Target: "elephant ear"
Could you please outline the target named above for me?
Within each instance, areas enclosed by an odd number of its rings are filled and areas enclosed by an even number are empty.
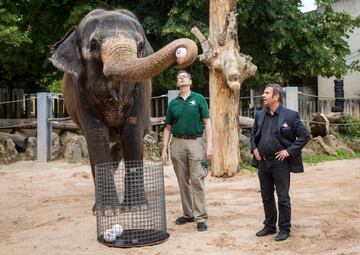
[[[51,46],[50,47],[50,55],[49,59],[55,67],[63,71],[74,75],[78,77],[82,69],[82,64],[80,51],[78,45],[78,37],[76,27],[72,27],[63,38],[63,39]]]

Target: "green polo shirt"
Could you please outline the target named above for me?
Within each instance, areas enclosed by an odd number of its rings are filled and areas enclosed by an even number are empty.
[[[172,125],[172,133],[175,135],[191,136],[201,134],[203,133],[204,127],[202,119],[205,118],[209,118],[209,112],[208,105],[204,97],[200,94],[193,92],[192,91],[185,101],[180,95],[173,99],[169,104],[165,120],[165,124]]]

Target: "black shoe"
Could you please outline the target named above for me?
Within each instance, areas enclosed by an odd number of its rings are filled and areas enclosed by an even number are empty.
[[[190,222],[194,222],[194,217],[189,218],[184,216],[181,217],[180,216],[177,220],[176,218],[175,224],[178,225],[182,225]]]
[[[276,235],[275,240],[276,241],[283,241],[287,239],[290,235],[290,232],[289,232],[285,230],[280,230],[280,232]]]
[[[199,232],[206,231],[207,230],[207,226],[205,222],[201,222],[197,223],[197,229]]]
[[[274,234],[276,233],[276,229],[268,227],[264,227],[264,228],[256,233],[256,236],[261,237],[269,235]]]

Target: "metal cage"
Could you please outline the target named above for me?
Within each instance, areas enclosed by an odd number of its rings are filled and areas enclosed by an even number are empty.
[[[152,245],[166,241],[170,235],[167,233],[164,188],[163,166],[161,162],[137,161],[128,161],[124,162],[116,162],[100,164],[95,166],[96,206],[97,234],[98,241],[106,245],[116,247],[128,247]]]

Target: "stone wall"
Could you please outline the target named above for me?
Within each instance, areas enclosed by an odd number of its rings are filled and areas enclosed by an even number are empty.
[[[74,132],[66,131],[58,134],[53,132],[52,135],[52,151],[51,160],[65,159],[67,162],[76,163],[80,162],[85,163],[89,163],[89,156],[85,137]],[[37,137],[28,137],[28,145],[25,152],[19,152],[16,148],[16,146],[13,141],[9,139],[0,143],[0,164],[7,164],[22,160],[36,160],[37,156]],[[144,137],[144,159],[149,160],[156,161],[161,159],[160,152],[161,154],[161,143],[156,132],[151,132]]]

